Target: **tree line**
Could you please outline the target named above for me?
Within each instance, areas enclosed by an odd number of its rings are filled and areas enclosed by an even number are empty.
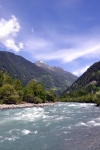
[[[39,84],[37,81],[33,80],[29,81],[29,83],[27,85],[23,87],[21,81],[17,79],[13,79],[7,74],[9,73],[5,73],[2,71],[0,71],[0,103],[3,104],[18,104],[23,102],[32,103],[38,104],[37,103],[53,102],[55,101],[56,95],[50,90],[45,90],[44,86],[42,85],[44,84]]]
[[[77,90],[71,90],[70,92],[70,90],[67,92],[62,94],[61,97],[61,101],[68,102],[79,102],[83,103],[81,102],[90,103],[96,103],[99,107],[100,105],[100,86],[97,86],[98,83],[92,82],[91,83],[84,87]]]

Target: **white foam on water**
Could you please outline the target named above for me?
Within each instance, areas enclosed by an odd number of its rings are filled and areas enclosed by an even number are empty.
[[[24,129],[23,131],[22,129],[22,134],[24,135],[28,135],[29,133],[33,133],[29,130]]]
[[[25,135],[29,135],[27,134],[34,133],[29,130],[25,129],[22,130],[18,129],[11,129],[13,130],[9,130],[7,133],[13,136],[10,138],[15,137],[17,137],[14,135],[20,136]]]
[[[65,141],[69,141],[69,139],[64,139]]]
[[[34,130],[34,134],[38,134],[38,133],[37,129],[35,132]]]
[[[94,120],[99,121],[100,121],[100,118],[97,118]]]
[[[68,111],[64,110],[63,109],[62,113],[66,113]]]
[[[74,126],[86,126],[90,127],[95,126],[100,126],[100,118],[97,118],[92,120],[85,122],[87,123],[81,122],[78,123]]]
[[[72,115],[71,117],[68,116],[64,118],[68,119],[72,119]]]
[[[54,108],[51,110],[50,111],[54,113],[57,111],[57,108]]]
[[[51,112],[45,112],[45,115],[47,115]]]
[[[42,118],[44,119],[47,118],[46,114],[45,116],[44,114]]]
[[[65,139],[65,141],[70,141],[74,139],[72,138],[68,139]]]
[[[6,141],[14,141],[21,138],[18,137],[13,135],[10,137],[6,137],[0,141],[2,143]]]
[[[9,138],[8,137],[3,140],[5,140],[12,141],[16,141],[14,140],[19,139],[19,137],[13,136]]]
[[[72,129],[72,125],[70,125],[66,128],[70,130]]]
[[[65,131],[62,133],[67,134],[71,132]]]
[[[94,126],[100,126],[100,123],[95,123]]]
[[[65,103],[58,103],[57,106],[60,106],[58,107],[65,105]]]
[[[62,127],[59,125],[55,127],[57,128],[55,129],[58,129]]]
[[[46,124],[46,127],[50,126],[51,123],[50,122]]]
[[[8,116],[9,114],[9,112],[6,112],[5,115]]]
[[[75,125],[76,126],[89,126],[87,124],[83,122],[80,122]]]
[[[88,120],[87,124],[94,125],[95,123],[95,121],[93,120],[89,121]]]
[[[46,116],[43,108],[28,108],[24,109],[24,110],[20,112],[15,114],[12,119],[15,120],[24,120],[28,122],[31,122],[37,119],[43,118],[47,118],[48,116],[47,114]]]
[[[75,104],[71,103],[73,104],[69,104],[66,106],[73,107],[77,107],[78,105],[79,104]]]
[[[83,108],[87,108],[95,105],[96,104],[90,103],[86,104],[88,103],[68,103],[67,106],[70,107],[74,107]]]
[[[11,130],[10,130],[6,133],[13,134],[14,132],[17,133],[21,132],[21,130],[19,129],[13,129]]]
[[[4,119],[0,121],[0,125],[1,125],[5,124],[11,120],[10,118],[5,118],[7,119]]]
[[[70,131],[65,131],[71,129],[72,127],[72,125],[68,125],[70,126],[65,126],[59,129],[59,131],[66,130],[64,131],[68,133]]]
[[[65,119],[65,116],[62,116],[54,119],[58,120],[62,120]]]
[[[90,126],[100,126],[100,122],[99,118],[97,118],[95,119],[87,122],[87,124]],[[99,121],[99,122],[98,123],[98,121]]]

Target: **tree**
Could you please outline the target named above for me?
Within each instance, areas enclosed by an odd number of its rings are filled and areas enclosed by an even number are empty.
[[[34,95],[32,96],[37,96],[37,82],[33,80],[31,80],[27,85],[26,87],[29,94]]]
[[[37,82],[33,80],[31,80],[26,86],[23,91],[24,93],[23,97],[23,101],[27,102],[34,103],[34,97],[37,96]]]
[[[0,71],[0,88],[2,86],[3,82],[3,71]]]
[[[99,107],[100,105],[100,91],[99,91],[97,92],[96,92],[95,97],[95,101]]]
[[[43,84],[38,84],[36,81],[32,80],[23,88],[22,85],[21,81],[16,79],[14,81],[7,73],[3,73],[1,70],[0,73],[0,103],[11,104],[22,103],[20,102],[24,101],[32,103],[41,103],[46,101],[46,100],[50,101],[54,101],[55,97],[54,93],[51,91],[46,92],[44,88]]]
[[[13,82],[14,89],[16,90],[18,94],[21,101],[23,100],[23,89],[21,81],[17,79],[16,78]]]
[[[37,87],[37,96],[43,100],[44,103],[46,99],[45,89],[44,91],[44,86],[42,84],[38,84]]]
[[[3,76],[3,84],[12,84],[12,78],[7,74],[9,73],[4,73]]]
[[[54,93],[50,90],[51,91],[46,91],[46,99],[47,101],[51,101],[54,102],[56,97]]]
[[[20,80],[16,79],[13,81],[13,83],[14,89],[18,91],[21,90],[22,90],[22,84]]]
[[[15,104],[20,102],[19,96],[16,90],[15,90],[13,85],[8,84],[4,84],[0,89],[0,99],[4,102],[2,103],[11,104]]]

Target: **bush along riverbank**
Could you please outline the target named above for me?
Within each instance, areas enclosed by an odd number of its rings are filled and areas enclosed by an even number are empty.
[[[34,103],[34,104],[50,102],[55,102],[56,96],[51,90],[45,90],[43,84],[36,83],[38,82],[34,80],[32,80],[24,87],[22,87],[22,85],[21,81],[16,79],[12,79],[7,73],[3,73],[3,71],[0,71],[0,104],[20,104],[24,102],[27,103]]]
[[[60,99],[61,101],[66,102],[73,102],[88,103],[96,103],[98,107],[99,105],[100,107],[100,90],[95,91],[95,93],[93,93],[83,90],[78,91],[74,92],[76,91],[72,91],[68,93],[63,93]]]
[[[0,71],[0,104],[7,104],[9,105],[14,104],[19,106],[17,107],[27,107],[26,103],[30,105],[29,107],[31,106],[30,103],[34,104],[47,103],[51,103],[56,101],[65,102],[75,102],[96,103],[98,107],[99,105],[100,107],[100,91],[99,87],[98,89],[95,88],[94,92],[92,91],[91,93],[91,89],[86,87],[85,89],[81,89],[78,91],[71,91],[67,93],[63,93],[60,98],[56,98],[56,95],[52,92],[54,91],[49,90],[45,90],[43,84],[37,83],[37,81],[33,80],[32,80],[24,87],[22,87],[22,85],[21,81],[16,79],[12,79],[7,73],[2,73],[4,72]],[[18,105],[18,104],[22,104],[23,105]],[[18,106],[14,106],[12,107],[16,107]]]

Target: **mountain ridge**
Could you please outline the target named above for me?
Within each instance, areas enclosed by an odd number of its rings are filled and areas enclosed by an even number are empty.
[[[73,77],[73,74],[64,70],[63,68],[54,66],[50,66],[44,62],[40,60],[40,61],[35,62],[36,65],[46,70],[47,71],[49,71],[49,73],[52,72],[54,72],[60,75],[61,76],[67,77],[66,78],[67,80],[71,82],[74,82],[76,80],[77,76],[74,75]],[[72,77],[72,78],[71,79],[71,77]]]
[[[0,51],[0,70],[3,70],[4,72],[8,72],[8,73],[11,77],[16,78],[22,81],[23,85],[25,85],[32,79],[36,80],[40,83],[43,83],[46,89],[50,89],[54,91],[59,93],[60,92],[64,91],[66,88],[67,87],[73,83],[77,77],[73,75],[70,72],[70,76],[67,77],[67,74],[62,75],[61,72],[59,75],[55,70],[55,72],[49,69],[46,69],[40,66],[38,66],[34,63],[33,63],[28,60],[27,60],[21,56],[17,55],[16,55],[13,53],[4,51]]]
[[[86,87],[87,86],[91,84],[94,84],[99,87],[100,85],[100,61],[98,62],[97,62],[90,66],[87,70],[87,71],[82,74],[73,84],[69,87],[67,91],[69,90],[73,91],[74,90],[75,91],[76,89],[76,91]]]

